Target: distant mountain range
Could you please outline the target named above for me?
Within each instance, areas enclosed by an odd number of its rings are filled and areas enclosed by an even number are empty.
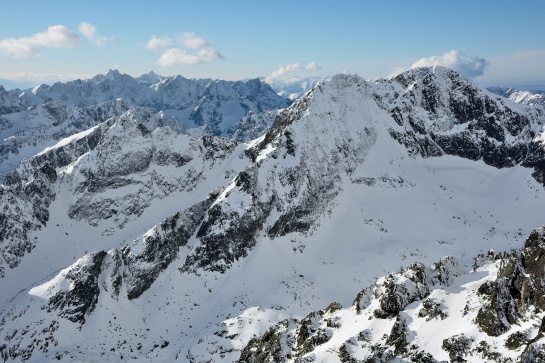
[[[545,107],[518,104],[475,85],[456,72],[440,66],[412,69],[391,79],[367,81],[355,75],[338,75],[319,83],[287,107],[266,110],[264,105],[284,105],[290,101],[280,97],[259,79],[243,83],[216,81],[200,82],[148,74],[136,79],[113,72],[88,80],[37,88],[15,98],[5,91],[6,126],[12,113],[30,123],[33,113],[49,115],[45,130],[80,118],[104,121],[91,124],[20,161],[0,185],[0,355],[6,361],[42,362],[46,361],[243,362],[428,362],[456,361],[539,362],[545,349],[543,292],[545,244],[543,235],[545,191]],[[246,132],[238,112],[245,104],[255,114],[274,113],[264,133],[249,142],[229,138],[231,125]],[[200,113],[203,124],[173,116]],[[26,135],[27,125],[13,136]]]
[[[497,87],[488,87],[487,90],[494,93],[507,98],[512,101],[521,104],[534,106],[535,105],[541,105],[545,106],[545,91],[523,91],[508,87]]]
[[[267,82],[280,96],[285,97],[289,99],[294,100],[300,97],[305,93],[309,91],[319,82],[324,80],[325,78],[317,76],[303,77],[294,76],[294,77],[285,78],[279,79],[272,81]]]
[[[112,70],[104,75],[97,75],[91,79],[37,86],[31,89],[7,91],[0,86],[0,178],[26,157],[30,157],[47,147],[54,145],[58,140],[97,125],[111,117],[118,116],[130,109],[145,119],[156,115],[178,132],[188,133],[195,136],[212,135],[233,137],[239,140],[249,140],[263,133],[272,122],[279,110],[288,106],[291,101],[276,94],[270,86],[256,79],[243,82],[234,82],[206,79],[187,79],[180,76],[162,77],[151,72],[136,78]]]

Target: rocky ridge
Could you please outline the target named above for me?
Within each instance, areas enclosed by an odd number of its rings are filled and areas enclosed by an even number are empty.
[[[291,319],[284,320],[273,326],[263,335],[250,340],[237,362],[308,362],[329,361],[352,362],[387,362],[400,361],[423,362],[461,361],[482,362],[538,362],[542,360],[545,345],[543,308],[545,259],[545,231],[541,228],[532,232],[520,250],[497,254],[491,251],[478,257],[473,271],[467,274],[456,259],[444,258],[430,267],[418,263],[380,278],[372,285],[359,293],[350,307],[343,308],[335,301],[324,309],[309,314],[301,320]]]
[[[190,191],[205,178],[208,171],[214,169],[216,164],[231,155],[238,144],[232,140],[206,136],[196,139],[176,132],[158,115],[143,120],[140,114],[130,111],[65,140],[30,159],[26,159],[14,170],[8,174],[0,188],[2,214],[1,247],[0,276],[4,275],[5,268],[16,268],[23,257],[35,247],[38,240],[29,235],[46,226],[50,218],[49,206],[59,197],[58,185],[62,185],[64,192],[60,196],[68,205],[66,213],[70,219],[97,227],[101,221],[111,221],[116,228],[123,228],[129,222],[139,217],[155,201],[160,200],[176,192]]]

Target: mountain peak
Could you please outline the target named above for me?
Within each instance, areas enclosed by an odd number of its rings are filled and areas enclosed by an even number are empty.
[[[137,81],[142,84],[149,86],[153,85],[160,82],[164,80],[169,77],[166,77],[159,75],[152,70],[136,78]]]
[[[109,69],[107,73],[105,74],[106,76],[111,78],[121,75],[119,71],[120,70],[114,69]]]

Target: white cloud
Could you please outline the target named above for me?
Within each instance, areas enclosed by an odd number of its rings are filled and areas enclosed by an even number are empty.
[[[209,45],[203,38],[199,37],[193,32],[184,32],[186,33],[182,33],[178,40],[179,43],[182,47],[191,49],[196,50],[201,49],[207,47],[209,47]]]
[[[166,49],[157,61],[158,65],[163,66],[190,65],[204,63],[209,63],[216,59],[224,59],[223,55],[216,50],[205,40],[192,32],[181,33],[177,40],[179,47]],[[160,50],[172,46],[172,39],[167,37],[159,38],[153,36],[146,44],[147,50]]]
[[[305,70],[311,70],[320,69],[316,62],[312,61],[306,65],[302,65],[298,63],[289,64],[284,66],[279,66],[281,67],[265,78],[265,82],[272,82],[280,78],[286,74],[286,73],[290,73],[297,72]]]
[[[305,67],[306,70],[314,70],[319,68],[317,63],[313,61],[311,62],[309,62]]]
[[[170,48],[163,53],[160,57],[157,62],[160,66],[164,66],[164,67],[168,66],[181,65],[189,65],[201,63],[201,61],[199,57],[195,55],[186,53],[188,52],[183,49],[177,48]]]
[[[96,31],[96,27],[89,23],[85,22],[81,22],[78,28],[78,29],[87,39],[91,40],[94,38]]]
[[[41,48],[77,48],[80,44],[80,40],[79,36],[67,27],[60,25],[56,25],[54,26],[50,26],[46,31],[35,34],[29,37],[17,38],[11,38],[0,40],[0,56],[7,56],[15,58],[20,58],[35,57],[42,54]]]
[[[155,51],[167,48],[171,46],[173,42],[171,38],[166,37],[162,38],[157,38],[159,37],[152,36],[148,41],[146,44],[146,49]]]
[[[440,56],[424,57],[412,64],[411,68],[439,65],[450,68],[459,72],[466,77],[473,78],[483,75],[490,63],[486,59],[468,55],[457,50],[454,49],[448,52],[447,52]]]
[[[96,36],[97,32],[97,28],[93,25],[89,23],[85,22],[82,21],[78,27],[78,30],[90,41],[94,43],[98,46],[101,46],[108,42],[113,41],[114,37]]]

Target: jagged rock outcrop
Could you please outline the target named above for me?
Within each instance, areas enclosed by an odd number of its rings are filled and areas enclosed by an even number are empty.
[[[21,111],[25,108],[24,104],[18,99],[13,97],[8,91],[6,91],[4,87],[0,85],[0,115],[8,114]],[[2,130],[6,127],[5,122],[7,122],[0,117],[0,130]]]
[[[482,160],[487,164],[498,168],[511,167],[518,164],[534,169],[534,176],[540,183],[545,184],[545,167],[543,163],[545,155],[541,144],[533,140],[542,132],[544,109],[528,108],[524,114],[511,109],[499,99],[495,99],[477,86],[470,83],[454,71],[441,67],[415,69],[401,74],[390,81],[381,81],[386,87],[372,94],[380,106],[388,111],[399,126],[390,128],[390,135],[407,147],[410,154],[428,157],[443,155],[454,155],[472,160]]]
[[[242,352],[238,362],[293,362],[337,359],[343,362],[389,362],[398,359],[419,362],[433,362],[446,361],[459,362],[479,360],[490,362],[538,362],[544,359],[542,349],[545,342],[543,316],[543,286],[541,282],[545,269],[543,257],[545,253],[545,231],[542,227],[532,232],[520,250],[498,255],[480,264],[479,270],[481,274],[462,272],[455,259],[447,258],[431,267],[412,265],[401,271],[378,279],[376,284],[358,294],[351,308],[313,312],[301,321],[284,321],[270,328],[265,335],[251,340]],[[466,301],[466,306],[461,312],[455,309],[461,298]],[[504,325],[502,329],[489,329],[501,321],[515,325]],[[431,301],[441,300],[441,313],[429,315],[440,305]],[[383,311],[389,311],[391,315],[377,314],[377,308]],[[352,336],[345,342],[340,344],[339,337]],[[456,329],[452,329],[453,321],[457,321]],[[485,335],[476,331],[475,326],[482,330]]]
[[[534,309],[540,311],[545,310],[545,239],[542,230],[535,230],[528,238],[524,246],[521,250],[501,256],[501,260],[496,280],[488,282],[480,286],[478,291],[484,298],[485,304],[479,310],[475,322],[484,332],[491,336],[498,336],[510,330],[512,324],[516,323]]]
[[[201,222],[208,208],[218,194],[211,194],[208,198],[167,219],[150,231],[139,240],[135,240],[132,244],[122,249],[124,266],[123,279],[127,286],[127,299],[137,298],[153,284],[161,272],[165,270],[178,256],[179,249],[185,246]],[[135,251],[137,246],[140,251]]]
[[[545,266],[542,258],[545,254],[545,231],[541,228],[531,233],[522,249],[506,254],[497,255],[479,267],[480,271],[488,271],[488,276],[469,279],[471,275],[461,271],[454,259],[446,259],[429,268],[413,265],[397,273],[378,279],[375,285],[362,291],[354,301],[354,306],[348,309],[336,309],[328,313],[322,310],[310,314],[301,321],[284,321],[270,328],[265,335],[251,340],[242,352],[239,362],[292,362],[334,359],[332,353],[337,352],[339,360],[345,362],[390,362],[396,358],[422,362],[437,362],[447,360],[454,362],[472,361],[477,359],[489,362],[537,362],[543,359],[541,352],[545,340],[542,319],[542,302],[543,296],[541,280]],[[429,315],[430,308],[439,306],[431,304],[430,296],[442,297],[442,309],[459,316],[467,322],[457,326],[458,334],[448,335],[452,317],[448,314]],[[458,295],[467,301],[464,311],[455,311],[450,304],[458,301]],[[491,324],[508,321],[512,324],[518,324],[517,329],[508,324],[499,330],[489,329]],[[479,309],[468,308],[474,299],[486,302]],[[528,339],[524,329],[533,325],[533,339]],[[391,315],[377,314],[377,307],[383,311],[387,305]],[[341,344],[336,336],[351,336],[351,338]],[[440,347],[425,343],[427,338],[439,342]],[[489,338],[476,333],[473,324],[480,328]],[[463,287],[458,284],[458,276],[464,276]],[[501,295],[497,290],[505,286],[505,292]],[[439,295],[436,290],[450,290]],[[377,318],[385,322],[372,322]],[[473,321],[466,315],[475,316]],[[494,320],[489,325],[486,319]],[[329,340],[337,343],[328,344]]]
[[[364,314],[369,316],[368,321],[374,318],[388,321],[385,325],[391,326],[382,343],[372,345],[371,330],[362,330],[355,336],[340,346],[334,344],[339,359],[344,362],[382,361],[387,362],[396,357],[408,356],[409,334],[407,319],[402,312],[411,303],[424,300],[436,287],[450,285],[464,272],[455,258],[445,258],[429,268],[420,264],[414,264],[399,272],[379,279],[374,285],[361,291],[350,309],[344,309],[337,303],[333,303],[326,309],[311,313],[300,321],[284,321],[269,329],[263,337],[253,339],[244,349],[238,363],[263,361],[264,356],[272,362],[294,362],[319,359],[319,353],[315,351],[325,352],[321,348],[337,334],[343,332],[343,322],[349,322],[342,316],[347,313],[359,315]],[[364,359],[352,357],[353,347],[361,345],[370,355]],[[411,355],[423,353],[411,349]],[[350,329],[358,328],[351,323]]]
[[[0,143],[0,179],[15,167],[18,161],[24,158],[29,158],[40,152],[48,146],[54,145],[59,140],[89,129],[110,118],[121,115],[129,109],[129,104],[121,100],[114,100],[82,108],[65,104],[57,100],[49,99],[42,104],[34,105],[19,111],[2,116],[0,135],[2,139]]]

